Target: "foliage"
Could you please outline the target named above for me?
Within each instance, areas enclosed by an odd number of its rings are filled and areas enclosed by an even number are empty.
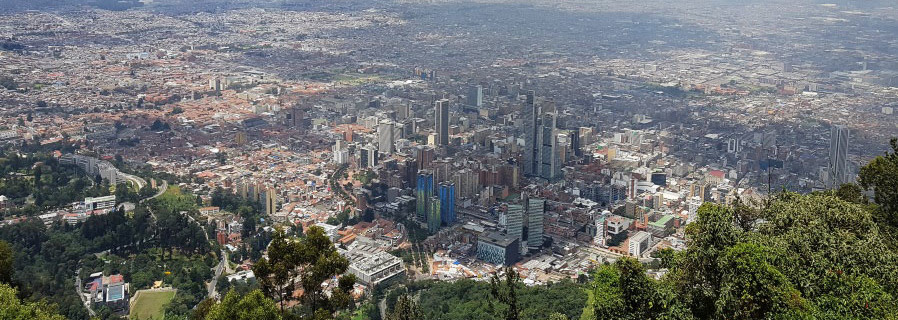
[[[109,194],[109,186],[102,183],[93,183],[93,177],[86,177],[73,166],[62,165],[57,159],[45,153],[34,153],[22,155],[11,153],[4,156],[0,154],[0,194],[4,195],[9,198],[10,202],[23,209],[8,210],[5,215],[12,216],[18,215],[25,216],[32,216],[38,214],[43,209],[58,208],[81,200],[85,197],[105,196]],[[29,197],[33,199],[33,205],[25,205]]]
[[[0,283],[10,284],[12,283],[13,265],[14,254],[10,246],[7,242],[0,240]]]
[[[505,318],[504,307],[491,302],[492,298],[491,287],[489,283],[464,279],[453,282],[428,281],[409,284],[409,290],[419,296],[418,303],[426,316],[422,319],[451,320],[472,319],[497,320]],[[587,295],[582,286],[568,280],[543,286],[527,287],[520,283],[516,284],[517,305],[521,319],[545,319],[555,312],[564,314],[571,319],[578,319],[586,303]]]
[[[0,283],[0,319],[17,320],[64,320],[65,318],[60,315],[53,314],[47,310],[53,309],[44,303],[25,303],[19,300],[17,296],[17,291],[6,284]]]
[[[892,228],[898,228],[898,138],[893,138],[890,142],[892,151],[876,158],[860,169],[859,182],[864,189],[872,189],[874,193],[874,200],[881,207],[877,211],[878,217]]]
[[[393,309],[393,312],[388,315],[387,320],[424,320],[423,312],[416,302],[408,295],[399,296]]]
[[[227,293],[222,301],[211,307],[205,319],[210,320],[275,320],[282,319],[277,306],[272,300],[268,298],[259,290],[255,290],[247,295],[241,297],[232,291]]]
[[[507,306],[504,311],[506,320],[516,320],[520,318],[518,307],[516,288],[520,280],[518,275],[512,267],[507,267],[505,270],[504,282],[498,274],[493,274],[490,280],[491,294],[493,298]]]
[[[349,295],[355,282],[355,277],[351,274],[340,277],[337,288],[332,291],[329,296],[324,293],[321,284],[332,277],[342,275],[348,269],[349,263],[347,259],[339,254],[331,241],[322,228],[313,225],[306,232],[305,237],[297,239],[289,238],[280,228],[275,232],[268,249],[268,258],[258,261],[253,269],[265,293],[270,297],[280,302],[282,310],[287,302],[293,299],[292,293],[297,287],[293,279],[300,279],[299,286],[303,291],[300,301],[302,302],[300,313],[309,316],[321,317],[325,315],[333,315],[336,311],[347,307],[351,299]]]

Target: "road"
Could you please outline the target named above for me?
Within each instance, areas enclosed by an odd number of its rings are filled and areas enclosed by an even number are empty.
[[[221,249],[221,259],[219,263],[215,269],[215,274],[208,286],[208,298],[215,298],[218,296],[217,289],[217,282],[223,271],[227,271],[228,274],[232,273],[230,266],[228,262],[228,257],[226,249]]]
[[[86,296],[82,292],[82,282],[80,278],[80,274],[81,268],[78,268],[75,272],[75,286],[76,294],[78,295],[88,312],[90,317],[95,317],[96,313],[92,310],[90,302]]]
[[[139,187],[136,189],[140,190],[145,186],[146,186],[147,182],[142,178],[132,175],[121,172],[119,173],[126,178],[129,181],[137,185]]]

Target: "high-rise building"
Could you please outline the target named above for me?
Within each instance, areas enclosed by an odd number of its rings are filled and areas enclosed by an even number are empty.
[[[235,134],[235,143],[238,145],[245,145],[248,141],[247,135],[245,131],[240,131]]]
[[[439,230],[441,223],[441,205],[439,197],[431,197],[429,204],[429,209],[427,213],[427,219],[426,219],[428,230],[431,234]]]
[[[540,120],[540,110],[535,102],[534,91],[527,91],[525,109],[526,114],[525,119],[526,123],[524,127],[525,145],[523,159],[524,157],[524,174],[528,176],[538,176],[540,171],[539,166],[539,149],[541,144],[538,139],[539,135],[538,133]]]
[[[830,187],[837,187],[840,185],[849,181],[848,164],[847,155],[849,139],[849,129],[841,125],[834,125],[831,129],[831,135],[829,159]]]
[[[571,150],[573,155],[577,157],[581,157],[582,155],[581,143],[580,139],[580,135],[579,131],[570,131],[569,133]]]
[[[530,176],[536,176],[551,180],[555,180],[560,178],[561,170],[561,160],[560,151],[558,148],[558,139],[556,130],[557,126],[557,114],[553,112],[544,113],[540,106],[535,101],[534,91],[530,90],[527,94],[525,109],[527,113],[525,131],[524,166],[524,174]]]
[[[469,91],[467,97],[467,104],[474,107],[481,107],[483,104],[483,86],[479,85],[469,87]]]
[[[436,146],[447,146],[449,143],[449,99],[442,99],[435,102],[435,118]]]
[[[389,155],[394,151],[395,142],[395,138],[394,129],[395,127],[393,122],[385,119],[379,123],[377,131],[377,135],[378,151],[380,154]]]
[[[269,187],[265,192],[265,208],[267,216],[273,216],[277,209],[277,203],[276,192],[274,188]]]
[[[433,195],[433,173],[428,170],[422,170],[418,172],[416,188],[416,199],[417,203],[416,210],[416,215],[419,221],[427,221],[428,213],[430,209],[429,202]]]
[[[533,199],[528,199],[526,211],[527,211],[528,229],[528,237],[527,244],[528,248],[535,250],[539,249],[544,243],[544,227],[545,205],[546,200],[531,198]]]
[[[363,168],[367,167],[368,168],[372,168],[378,165],[378,150],[372,145],[367,145],[359,150],[359,167]]]
[[[543,115],[540,140],[541,144],[539,151],[539,163],[540,169],[539,176],[548,180],[554,180],[560,177],[561,170],[560,156],[558,148],[558,138],[556,134],[557,114],[553,113],[548,113]]]
[[[441,222],[450,225],[456,221],[456,208],[455,204],[456,196],[456,187],[454,183],[441,183],[439,186],[440,214]]]
[[[433,162],[435,154],[433,147],[420,145],[416,149],[416,156],[417,170],[422,170],[430,166],[431,162]]]
[[[524,208],[522,205],[514,204],[510,204],[507,206],[506,219],[506,234],[511,237],[521,240],[523,236],[523,224]]]

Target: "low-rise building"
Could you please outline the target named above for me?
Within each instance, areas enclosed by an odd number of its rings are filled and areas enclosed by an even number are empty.
[[[520,243],[518,239],[514,237],[507,236],[497,232],[492,232],[484,235],[479,238],[477,244],[477,258],[486,262],[498,265],[511,265],[517,262],[520,258]]]

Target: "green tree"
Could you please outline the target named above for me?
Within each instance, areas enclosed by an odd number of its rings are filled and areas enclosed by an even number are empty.
[[[300,279],[299,286],[303,291],[301,298],[303,312],[308,316],[318,317],[325,314],[332,316],[336,311],[347,307],[351,301],[350,293],[357,279],[351,274],[340,277],[337,288],[332,291],[329,296],[324,293],[321,284],[332,277],[342,275],[348,269],[349,263],[347,259],[338,253],[330,239],[321,227],[313,226],[306,231],[305,237],[297,239],[288,237],[283,230],[277,229],[268,248],[268,258],[260,260],[253,268],[264,291],[272,298],[280,301],[282,310],[287,301],[292,299],[292,293],[298,286],[293,279]]]
[[[227,293],[225,297],[221,302],[211,306],[205,318],[207,320],[278,320],[282,318],[276,304],[270,299],[266,297],[261,291],[256,290],[241,298],[233,291]]]
[[[50,313],[48,310],[53,309],[43,303],[25,303],[19,300],[17,296],[17,291],[5,284],[0,284],[0,319],[13,320],[65,320],[63,316]]]
[[[786,276],[775,266],[783,253],[775,252],[770,248],[755,244],[741,243],[733,247],[729,248],[722,258],[718,267],[726,271],[722,279],[720,296],[716,303],[718,316],[728,319],[768,319],[775,315],[787,314],[796,315],[807,309],[807,304]]]
[[[719,294],[721,281],[725,271],[717,267],[719,258],[731,246],[737,243],[739,236],[739,231],[735,225],[733,210],[728,207],[706,203],[697,210],[697,220],[686,227],[687,249],[678,263],[676,273],[672,276],[679,277],[674,282],[681,297],[690,303],[690,309],[697,318],[709,318],[716,310],[716,301]]]
[[[518,273],[511,267],[507,267],[505,271],[504,281],[497,273],[492,276],[490,280],[491,293],[494,299],[506,305],[505,314],[505,320],[515,320],[519,319],[518,301],[517,298],[516,288],[520,281]]]
[[[549,320],[568,320],[568,317],[565,315],[561,313],[557,313],[557,312],[550,315]]]
[[[409,295],[405,294],[398,297],[392,313],[388,315],[387,320],[423,320],[424,318],[423,312],[420,307]]]
[[[883,221],[893,228],[898,228],[898,138],[894,138],[890,140],[891,151],[882,156],[878,156],[865,166],[861,168],[859,175],[859,184],[865,189],[872,189],[874,194],[874,200],[880,207],[879,215]]]
[[[11,284],[12,280],[13,270],[14,253],[11,247],[7,242],[0,240],[0,283]]]

